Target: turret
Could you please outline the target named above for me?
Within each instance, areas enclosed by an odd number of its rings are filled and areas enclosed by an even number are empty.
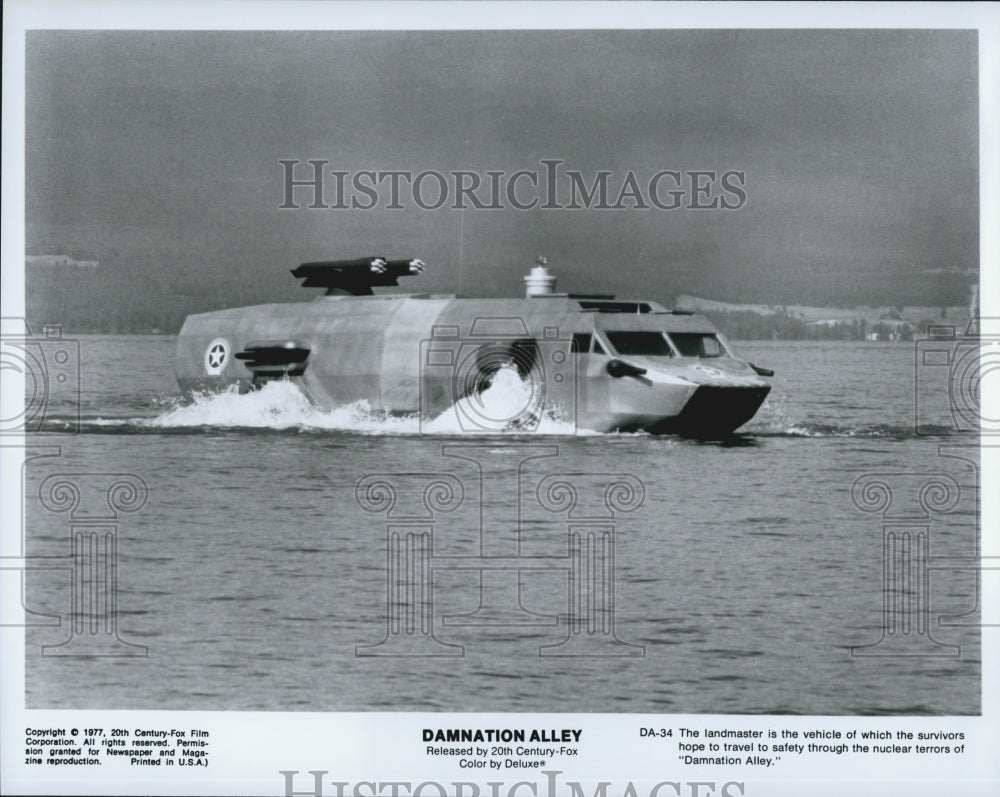
[[[533,267],[530,273],[523,278],[526,285],[526,297],[529,298],[536,296],[548,295],[554,293],[556,281],[556,277],[546,268],[547,260],[544,256],[536,259],[537,266]]]

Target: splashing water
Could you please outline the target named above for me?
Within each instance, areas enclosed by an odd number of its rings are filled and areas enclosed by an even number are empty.
[[[414,416],[394,417],[375,412],[367,401],[363,400],[329,410],[322,410],[314,406],[295,384],[288,381],[275,381],[265,384],[261,389],[240,394],[235,386],[224,392],[199,395],[190,404],[177,407],[145,423],[155,428],[214,427],[228,428],[345,430],[358,432],[412,434],[419,431],[418,419]]]
[[[417,414],[391,415],[374,409],[366,399],[323,411],[311,403],[294,382],[286,381],[269,382],[260,389],[241,395],[235,386],[224,392],[198,395],[189,404],[177,405],[155,417],[89,418],[83,424],[103,433],[161,430],[242,429],[320,431],[341,431],[359,434],[455,436],[473,434],[587,436],[606,434],[618,437],[647,436],[645,431],[604,433],[578,428],[559,408],[541,407],[544,392],[513,370],[504,368],[495,373],[490,385],[480,393],[464,397],[433,419],[421,419]],[[781,437],[816,438],[874,438],[907,439],[915,435],[911,426],[884,424],[839,425],[835,423],[792,418],[781,399],[767,402],[758,416],[737,433],[758,438]],[[74,419],[46,418],[53,430]],[[941,435],[950,433],[942,426]]]
[[[461,398],[433,419],[421,418],[417,414],[393,415],[374,409],[366,399],[325,411],[312,404],[296,383],[286,380],[269,382],[260,389],[241,395],[235,386],[224,392],[198,395],[191,403],[174,406],[154,417],[92,418],[83,423],[103,432],[164,430],[233,429],[336,431],[376,435],[415,435],[450,436],[474,434],[580,436],[603,434],[592,430],[577,429],[571,414],[558,407],[544,407],[545,387],[522,378],[513,367],[497,370],[486,390]],[[844,423],[812,417],[799,417],[787,407],[783,396],[769,398],[758,415],[737,433],[758,438],[781,437],[814,438],[874,438],[907,439],[915,435],[912,426],[877,423]],[[54,430],[66,419],[46,418]],[[613,436],[647,435],[643,432],[623,433],[611,432]],[[946,436],[950,430],[942,426],[940,433]]]
[[[550,410],[540,411],[540,396],[535,394],[535,387],[511,369],[502,369],[495,374],[490,386],[479,394],[462,398],[434,419],[423,421],[416,415],[394,416],[374,410],[366,399],[329,410],[317,409],[292,381],[276,381],[265,384],[261,389],[242,394],[234,386],[225,392],[199,395],[190,404],[178,406],[155,418],[136,422],[150,428],[182,428],[193,427],[339,430],[375,434],[413,434],[452,435],[472,432],[493,433],[572,435],[578,433],[573,423],[560,419]]]
[[[422,431],[429,434],[443,434],[497,432],[531,433],[557,435],[571,435],[579,433],[573,423],[560,417],[557,410],[544,407],[544,390],[527,378],[522,378],[514,367],[502,367],[492,375],[490,385],[482,392],[464,397],[436,418],[423,424]]]

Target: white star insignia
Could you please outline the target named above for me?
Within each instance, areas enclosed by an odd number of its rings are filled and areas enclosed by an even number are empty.
[[[209,365],[213,368],[217,368],[224,362],[226,354],[225,348],[219,344],[218,344],[212,348],[209,353]]]

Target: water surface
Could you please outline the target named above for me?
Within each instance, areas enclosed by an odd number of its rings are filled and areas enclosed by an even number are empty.
[[[63,627],[32,627],[27,634],[27,701],[30,708],[204,709],[856,714],[979,714],[980,655],[976,580],[970,569],[931,570],[928,588],[930,631],[911,631],[923,654],[901,657],[886,645],[854,651],[883,638],[883,515],[856,507],[851,486],[865,474],[895,474],[905,488],[914,473],[945,472],[962,487],[961,499],[946,512],[923,513],[933,557],[970,557],[976,553],[976,450],[966,436],[915,434],[913,345],[896,343],[757,342],[738,345],[748,360],[775,370],[774,389],[756,418],[729,440],[710,443],[644,435],[574,435],[557,425],[536,436],[503,432],[469,440],[446,427],[429,436],[411,419],[381,419],[356,406],[325,413],[312,408],[288,384],[247,396],[229,395],[182,406],[173,377],[173,337],[82,337],[80,434],[36,436],[35,441],[61,445],[59,456],[35,460],[26,476],[27,552],[66,567],[71,516],[41,506],[39,485],[53,474],[133,473],[149,488],[146,503],[118,519],[118,635],[128,643],[148,647],[148,655],[88,658],[42,655],[42,647],[66,640],[72,595],[68,569],[34,571],[27,581],[30,609],[64,617]],[[380,642],[387,633],[387,524],[433,524],[432,631],[445,657],[358,656],[358,648]],[[614,634],[605,655],[546,655],[568,635],[571,586],[567,554],[571,530],[614,527]],[[589,490],[599,475],[632,474],[641,481],[645,499],[636,510],[594,520],[604,503],[584,494],[574,518],[539,504],[538,484],[555,473],[571,474]],[[404,502],[434,473],[462,485],[461,505],[423,520],[364,511],[355,487],[368,474],[389,474]],[[553,559],[551,569],[482,571],[480,553]],[[497,599],[495,622],[461,623],[487,593]],[[74,422],[69,404],[49,407],[48,431]],[[893,508],[921,513],[918,497],[898,493]],[[947,402],[918,409],[946,428]]]

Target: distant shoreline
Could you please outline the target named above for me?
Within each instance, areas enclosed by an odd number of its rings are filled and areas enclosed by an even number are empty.
[[[675,308],[705,314],[731,338],[745,340],[775,339],[782,340],[829,340],[908,341],[926,335],[929,325],[953,325],[959,333],[964,331],[970,317],[970,309],[964,306],[931,307],[927,306],[860,306],[852,308],[784,305],[732,304],[682,294],[675,302]]]

